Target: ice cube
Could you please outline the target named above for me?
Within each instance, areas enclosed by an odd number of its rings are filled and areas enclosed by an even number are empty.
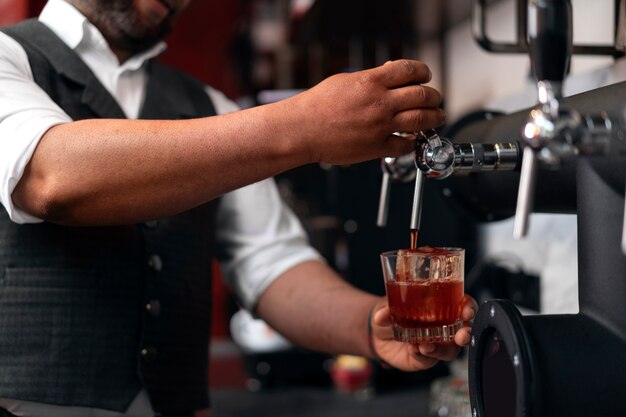
[[[397,281],[409,281],[415,279],[416,262],[419,257],[413,256],[414,251],[407,249],[400,249],[398,252],[396,262],[396,277]]]

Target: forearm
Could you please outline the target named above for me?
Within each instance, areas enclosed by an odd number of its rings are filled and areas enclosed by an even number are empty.
[[[19,208],[44,219],[67,224],[119,224],[166,216],[197,206],[226,192],[308,162],[306,153],[290,142],[289,132],[281,132],[279,128],[289,123],[279,119],[281,112],[268,113],[267,108],[259,107],[234,114],[182,121],[87,120],[56,126],[49,130],[40,142],[21,180],[13,193],[13,201]]]
[[[380,298],[354,288],[322,262],[311,261],[299,265],[289,270],[269,287],[260,299],[256,312],[275,329],[296,344],[310,349],[332,353],[345,353],[369,356],[370,352],[367,330],[368,313]]]
[[[43,136],[12,195],[14,206],[36,217],[57,223],[79,225],[122,224],[171,215],[194,207],[231,190],[310,162],[349,164],[386,156],[399,156],[414,150],[415,142],[391,134],[397,131],[415,131],[432,128],[444,122],[444,113],[436,108],[440,101],[439,93],[428,87],[414,84],[428,81],[430,74],[426,66],[416,61],[398,61],[371,70],[332,76],[306,92],[276,103],[216,117],[177,121],[87,120],[54,126]]]

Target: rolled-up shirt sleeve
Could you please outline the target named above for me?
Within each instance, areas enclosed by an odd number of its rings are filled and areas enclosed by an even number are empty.
[[[253,310],[260,296],[274,280],[286,271],[300,263],[309,260],[323,260],[320,254],[309,245],[307,236],[301,224],[293,212],[281,199],[273,179],[268,179],[229,193],[222,197],[217,219],[217,239],[221,251],[225,251],[221,261],[223,276],[226,282],[233,288],[240,303],[248,310]]]
[[[72,121],[70,117],[57,105],[50,98],[34,81],[26,53],[18,43],[7,35],[0,33],[0,202],[12,220],[17,223],[34,223],[42,221],[15,207],[12,202],[11,195],[41,138],[52,126]]]

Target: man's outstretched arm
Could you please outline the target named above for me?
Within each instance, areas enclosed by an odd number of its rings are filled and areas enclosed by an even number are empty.
[[[396,156],[410,152],[415,144],[390,134],[396,131],[414,131],[428,129],[444,123],[444,113],[439,108],[440,94],[430,87],[418,85],[430,81],[430,72],[426,65],[416,61],[400,60],[370,70],[332,76],[306,92],[279,102],[225,115],[181,121],[155,121],[95,119],[55,125],[44,134],[12,195],[15,206],[34,216],[48,221],[72,225],[122,224],[171,215],[194,207],[232,190],[307,163],[349,164],[385,156]]]

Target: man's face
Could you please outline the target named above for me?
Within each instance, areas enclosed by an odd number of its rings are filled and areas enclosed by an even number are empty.
[[[74,0],[70,2],[76,5],[103,34],[112,46],[134,53],[147,49],[165,37],[171,30],[173,23],[179,15],[188,5],[191,0]]]

